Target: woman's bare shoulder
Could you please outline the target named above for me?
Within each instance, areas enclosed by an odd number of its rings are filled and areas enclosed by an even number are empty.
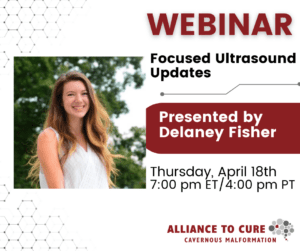
[[[56,146],[57,144],[57,138],[55,133],[52,129],[48,128],[47,128],[41,132],[38,137],[38,138],[37,142],[39,147],[39,145],[43,145],[47,146],[47,145],[51,147],[52,146]]]

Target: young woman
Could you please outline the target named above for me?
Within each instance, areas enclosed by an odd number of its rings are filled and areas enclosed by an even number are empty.
[[[34,162],[28,176],[35,181],[39,180],[41,188],[108,188],[114,185],[111,179],[111,173],[116,174],[117,171],[114,164],[113,159],[121,156],[111,154],[107,147],[108,131],[110,124],[109,116],[97,98],[90,82],[84,74],[74,71],[60,76],[55,85],[52,94],[49,112],[43,130],[37,140],[37,154],[33,157]]]

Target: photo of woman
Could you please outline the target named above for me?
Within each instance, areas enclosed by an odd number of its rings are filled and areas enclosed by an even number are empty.
[[[86,189],[129,188],[146,188],[146,171],[142,163],[146,151],[145,128],[136,126],[136,122],[128,119],[129,132],[120,131],[115,119],[129,111],[127,104],[130,99],[123,100],[120,94],[133,83],[135,90],[143,85],[144,76],[141,72],[140,65],[142,58],[134,57],[14,57],[14,188],[67,188]],[[124,77],[120,77],[119,71],[121,71]],[[129,66],[134,70],[128,71]]]
[[[39,136],[37,142],[37,157],[29,173],[29,177],[35,180],[39,180],[41,188],[99,188],[106,189],[114,185],[110,177],[112,173],[117,174],[113,158],[121,156],[111,154],[107,147],[108,136],[107,132],[110,125],[110,120],[107,113],[97,98],[90,82],[86,76],[81,73],[73,71],[66,74],[62,74],[57,81],[53,90],[52,94],[50,107],[43,131]]]

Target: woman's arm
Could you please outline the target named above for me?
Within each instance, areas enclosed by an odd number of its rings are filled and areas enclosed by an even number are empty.
[[[64,179],[62,169],[59,162],[58,153],[58,144],[56,136],[54,131],[50,129],[45,129],[39,136],[37,142],[37,151],[39,160],[49,188],[64,188]]]

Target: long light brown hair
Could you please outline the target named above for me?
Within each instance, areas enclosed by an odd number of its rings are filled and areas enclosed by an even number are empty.
[[[115,186],[111,179],[111,174],[117,175],[117,170],[114,163],[114,158],[121,158],[121,155],[113,155],[107,147],[108,135],[111,125],[109,115],[99,101],[89,79],[84,74],[74,71],[61,75],[56,82],[53,89],[48,113],[47,118],[44,124],[44,129],[51,127],[55,129],[59,134],[58,152],[60,153],[65,152],[60,161],[62,169],[65,161],[76,149],[76,137],[72,134],[68,125],[68,119],[67,114],[63,106],[63,89],[65,84],[71,81],[81,81],[85,86],[89,96],[90,106],[88,111],[83,119],[83,133],[87,142],[94,151],[99,157],[105,166],[106,168],[108,182],[110,187]],[[37,154],[37,150],[32,157],[29,162],[31,166],[28,177],[32,179],[34,183],[38,183],[39,179],[40,163]]]

